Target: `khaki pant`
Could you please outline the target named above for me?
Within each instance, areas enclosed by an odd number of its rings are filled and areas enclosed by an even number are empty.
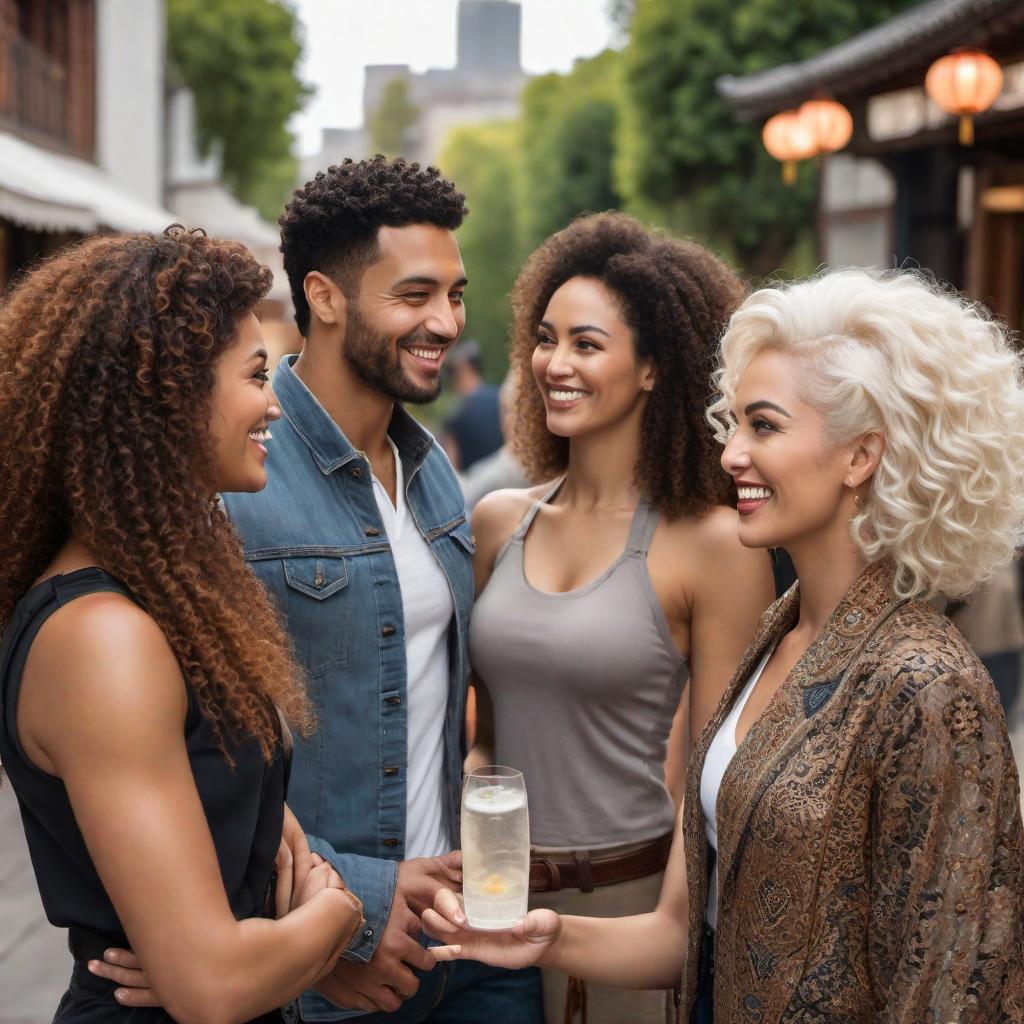
[[[660,893],[663,871],[645,878],[596,888],[592,893],[582,893],[576,888],[547,893],[530,893],[529,908],[549,908],[561,914],[597,917],[617,917],[644,913],[654,910]],[[587,981],[587,1024],[663,1024],[674,1019],[674,1005],[671,990],[635,991],[612,988]],[[546,1024],[563,1024],[568,976],[561,971],[542,969],[543,998]]]

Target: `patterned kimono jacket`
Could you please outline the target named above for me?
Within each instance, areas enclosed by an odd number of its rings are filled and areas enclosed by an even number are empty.
[[[1018,779],[998,698],[988,674],[955,628],[929,604],[893,598],[891,564],[881,561],[864,571],[750,730],[725,773],[717,802],[719,901],[714,990],[716,1024],[796,1022],[803,1024],[992,1024],[1024,1021],[1024,852]],[[689,892],[689,945],[677,1021],[688,1023],[697,988],[699,951],[707,902],[708,852],[699,790],[709,744],[768,645],[795,625],[800,604],[796,586],[766,612],[752,644],[692,754],[687,785],[684,833]]]

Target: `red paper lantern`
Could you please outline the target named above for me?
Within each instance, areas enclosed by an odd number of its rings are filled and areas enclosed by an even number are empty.
[[[798,112],[800,118],[812,135],[818,153],[831,153],[840,150],[847,145],[853,133],[853,119],[847,108],[837,101],[828,99],[816,99],[803,103]]]
[[[960,142],[964,145],[973,145],[973,115],[989,110],[999,95],[1002,87],[1003,74],[999,63],[982,51],[960,50],[938,59],[929,68],[925,81],[925,88],[931,99],[944,111],[960,117]]]
[[[765,123],[762,134],[763,144],[770,155],[783,163],[783,180],[788,184],[793,184],[796,179],[796,171],[795,162],[813,156],[817,151],[817,145],[810,126],[802,120],[796,111],[785,111],[775,115]]]

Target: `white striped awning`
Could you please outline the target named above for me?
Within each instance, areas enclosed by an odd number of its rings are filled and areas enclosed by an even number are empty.
[[[160,206],[135,198],[100,168],[83,160],[44,149],[7,132],[0,132],[0,216],[27,228],[44,231],[89,233],[103,228],[121,231],[161,231],[178,218]]]

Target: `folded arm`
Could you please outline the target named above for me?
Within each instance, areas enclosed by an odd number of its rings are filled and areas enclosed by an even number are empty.
[[[153,619],[118,594],[84,596],[54,614],[39,632],[26,666],[18,724],[24,747],[40,767],[62,778],[89,852],[131,944],[143,963],[157,999],[177,1021],[220,1024],[248,1020],[288,1001],[322,975],[344,949],[361,920],[357,901],[342,889],[326,887],[281,920],[236,920],[229,905],[214,847],[185,746],[186,693],[177,660]]]

